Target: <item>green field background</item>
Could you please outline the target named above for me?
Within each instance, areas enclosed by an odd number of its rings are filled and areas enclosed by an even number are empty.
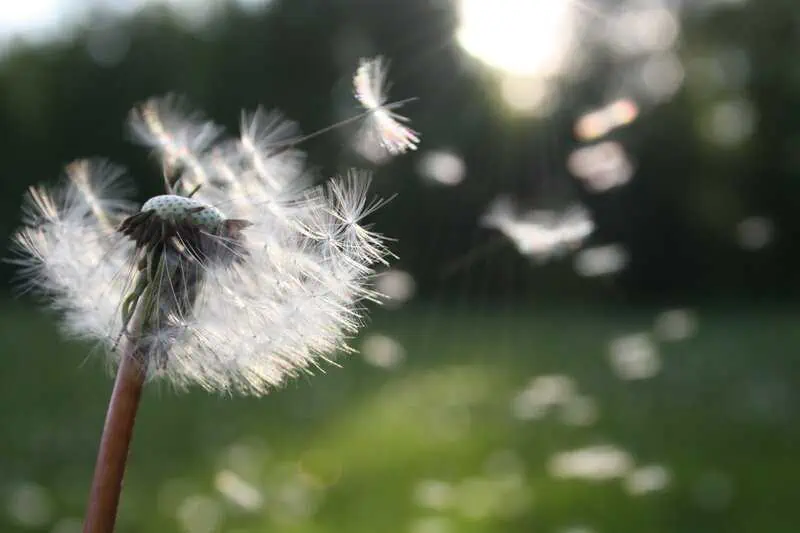
[[[682,532],[796,532],[798,412],[796,352],[792,349],[800,340],[796,314],[778,310],[699,310],[695,334],[681,341],[656,341],[662,368],[652,379],[621,381],[609,367],[608,342],[621,335],[637,332],[653,335],[655,311],[498,308],[411,306],[399,311],[378,310],[364,333],[390,336],[403,346],[406,358],[392,368],[374,367],[357,354],[345,357],[319,375],[292,380],[284,389],[261,399],[228,398],[176,391],[156,382],[149,386],[139,415],[119,521],[119,532],[408,532]],[[2,531],[78,532],[111,380],[99,356],[87,356],[87,346],[61,340],[51,320],[30,308],[7,302],[1,320],[0,452]],[[559,453],[608,445],[628,452],[633,467],[660,465],[669,473],[666,485],[647,494],[630,493],[630,469],[605,479],[565,479],[553,474],[552,461]],[[597,419],[574,427],[556,405],[537,419],[520,420],[513,401],[534,377],[559,375],[570,379],[576,394],[593,399]],[[244,499],[231,495],[231,479],[246,486]]]

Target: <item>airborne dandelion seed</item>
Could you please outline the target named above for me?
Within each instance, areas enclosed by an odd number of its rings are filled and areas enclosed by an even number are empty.
[[[362,59],[353,79],[354,95],[368,113],[366,121],[356,139],[356,148],[366,157],[375,161],[382,161],[389,157],[417,149],[420,140],[419,133],[404,125],[408,118],[392,111],[410,100],[388,103],[387,96],[388,87],[386,83],[388,68],[382,56],[367,60]]]
[[[580,205],[574,205],[560,212],[531,210],[520,215],[516,213],[509,197],[502,196],[495,199],[489,206],[480,221],[482,226],[497,230],[507,237],[522,255],[543,261],[572,249],[578,248],[594,231],[594,223],[585,208]]]

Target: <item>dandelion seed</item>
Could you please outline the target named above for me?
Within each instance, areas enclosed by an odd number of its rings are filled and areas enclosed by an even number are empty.
[[[353,79],[354,95],[368,113],[367,119],[358,136],[356,146],[361,153],[372,160],[378,161],[416,149],[420,140],[419,133],[404,125],[409,119],[392,111],[407,101],[387,103],[387,90],[386,80],[388,69],[382,56],[370,59],[362,59]]]
[[[739,245],[745,250],[752,251],[763,249],[770,244],[774,237],[775,229],[772,221],[766,217],[752,216],[741,221],[736,228]]]
[[[567,161],[567,165],[571,173],[581,180],[590,192],[601,193],[628,183],[635,173],[635,166],[622,144],[616,141],[603,141],[595,144],[578,148],[571,153]]]
[[[547,466],[549,473],[556,478],[568,479],[573,478],[599,481],[622,477],[633,468],[633,460],[628,452],[613,445],[597,445],[575,450],[560,452],[549,459]]]
[[[362,344],[361,351],[364,360],[369,364],[376,367],[388,369],[394,368],[401,364],[405,358],[405,350],[401,344],[393,338],[379,334],[371,334],[365,338]]]
[[[641,495],[657,491],[662,490],[669,484],[670,478],[670,472],[665,466],[657,464],[653,464],[640,467],[628,473],[624,481],[624,487],[631,495]]]
[[[463,180],[466,173],[466,165],[464,161],[460,156],[453,152],[448,150],[432,150],[420,156],[417,167],[419,174],[430,183],[445,186],[454,186],[460,184]]]
[[[589,426],[595,423],[598,417],[598,408],[597,403],[592,397],[580,395],[571,398],[561,406],[560,415],[561,422],[567,425],[576,426]]]
[[[259,510],[263,505],[263,495],[258,489],[235,473],[229,470],[222,470],[215,475],[214,483],[217,490],[228,500],[243,509],[252,512]]]
[[[385,307],[392,309],[398,308],[412,298],[416,288],[416,283],[412,275],[405,271],[393,269],[383,272],[376,276],[375,282],[375,286],[378,292],[385,296]]]
[[[574,263],[574,268],[579,275],[587,277],[606,276],[617,273],[625,268],[628,262],[628,254],[625,248],[618,244],[610,244],[608,245],[598,246],[582,250],[576,255]]]
[[[440,511],[449,507],[453,502],[454,492],[453,487],[449,482],[433,479],[425,479],[418,482],[413,490],[413,499],[419,506],[430,509]]]
[[[632,380],[639,380],[652,378],[661,371],[662,364],[655,341],[647,334],[643,333],[636,333],[617,337],[609,343],[609,360],[613,370],[621,379]]]
[[[697,317],[695,313],[688,309],[672,309],[660,313],[656,316],[653,327],[654,332],[660,341],[674,342],[684,340],[695,334],[697,329]]]
[[[505,235],[515,246],[521,254],[537,259],[543,260],[562,253],[567,250],[577,248],[594,230],[594,224],[586,210],[580,206],[573,206],[560,213],[548,211],[530,211],[522,215],[515,214],[510,198],[501,197],[492,203],[480,221],[484,227],[496,229]]]
[[[42,527],[52,520],[53,508],[52,499],[45,488],[35,483],[26,482],[10,487],[6,508],[9,518],[20,525],[32,528]]]
[[[218,531],[224,516],[222,507],[218,501],[206,496],[196,494],[188,497],[180,504],[176,512],[176,517],[181,525],[183,530],[189,533],[211,533]]]

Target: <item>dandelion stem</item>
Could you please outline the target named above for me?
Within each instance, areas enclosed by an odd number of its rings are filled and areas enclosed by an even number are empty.
[[[132,434],[146,374],[141,357],[138,356],[138,344],[136,340],[151,311],[149,305],[139,304],[135,312],[120,360],[106,416],[96,463],[84,524],[83,533],[112,533],[115,525],[119,501]],[[148,301],[150,296],[148,289],[145,295]]]
[[[131,437],[143,386],[145,374],[139,361],[131,354],[125,353],[122,358],[117,374],[106,417],[95,469],[84,526],[83,533],[111,533],[114,527]],[[133,342],[126,346],[136,346]]]

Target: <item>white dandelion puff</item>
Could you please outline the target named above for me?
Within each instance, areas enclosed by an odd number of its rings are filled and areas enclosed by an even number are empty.
[[[356,148],[365,156],[376,161],[417,149],[420,140],[419,133],[403,124],[409,122],[408,118],[393,111],[393,110],[410,100],[388,103],[387,93],[389,88],[386,82],[388,67],[383,58],[379,56],[371,59],[361,59],[359,66],[353,78],[354,96],[368,113],[366,121],[357,137]]]
[[[163,377],[180,388],[197,385],[208,390],[260,395],[297,374],[319,366],[340,351],[349,351],[348,341],[364,323],[364,300],[380,300],[370,287],[374,267],[390,258],[385,238],[366,227],[363,220],[384,203],[368,199],[369,176],[354,171],[321,187],[301,187],[307,174],[297,148],[272,150],[297,130],[294,125],[262,111],[245,115],[239,139],[222,139],[220,129],[172,106],[174,98],[148,101],[130,116],[139,141],[151,147],[174,178],[166,179],[167,193],[148,200],[138,209],[122,195],[120,170],[94,162],[79,162],[69,166],[69,180],[53,192],[35,187],[28,196],[24,226],[14,238],[28,286],[46,293],[71,334],[99,341],[119,364],[121,355],[113,349],[121,338],[135,343],[149,378]],[[139,332],[130,327],[134,311],[146,313]]]

